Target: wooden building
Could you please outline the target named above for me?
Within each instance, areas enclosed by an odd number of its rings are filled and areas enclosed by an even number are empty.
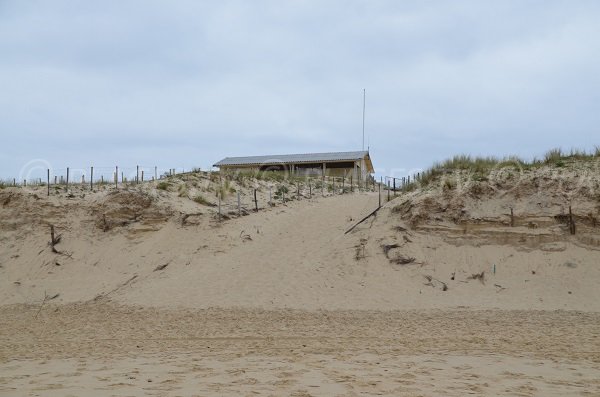
[[[292,175],[303,176],[336,176],[353,177],[357,180],[365,180],[375,171],[368,151],[354,151],[350,152],[315,153],[238,157],[227,157],[213,165],[225,172],[249,171],[256,172],[271,171],[286,172]]]

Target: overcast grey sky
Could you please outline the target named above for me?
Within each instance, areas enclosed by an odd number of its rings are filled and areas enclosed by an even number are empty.
[[[419,168],[455,154],[492,155],[515,154],[530,158],[556,146],[590,149],[600,142],[600,1],[72,1],[0,1],[0,178],[13,178],[32,159],[42,159],[55,168],[65,167],[157,165],[162,168],[199,166],[206,168],[225,156],[356,150],[361,148],[362,88],[367,91],[366,130],[375,167],[386,174]]]

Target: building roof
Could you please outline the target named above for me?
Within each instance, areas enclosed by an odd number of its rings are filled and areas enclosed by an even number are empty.
[[[354,161],[362,159],[369,156],[369,151],[352,151],[350,152],[340,152],[318,153],[275,155],[238,157],[227,157],[213,165],[216,167],[227,166],[240,166],[277,164],[308,163],[334,162],[341,161]]]

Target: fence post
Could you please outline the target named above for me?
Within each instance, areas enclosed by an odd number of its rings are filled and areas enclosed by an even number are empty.
[[[49,197],[50,193],[50,169],[47,169],[47,194]]]
[[[396,178],[393,178],[393,185],[394,197],[396,197]]]
[[[342,180],[342,194],[346,193],[345,192],[345,178],[343,175]]]
[[[90,172],[90,190],[93,190],[93,167],[92,165]]]
[[[387,200],[389,203],[390,199],[390,182],[388,177],[387,186]]]
[[[155,180],[156,180],[158,179],[157,174],[157,166],[155,166],[154,169]]]
[[[269,186],[269,204],[271,207],[272,203],[272,188],[273,187]]]
[[[144,182],[144,170],[142,170],[141,173],[141,182]]]
[[[240,193],[238,189],[237,193],[237,197],[238,211],[238,216],[241,216],[241,204]]]
[[[350,188],[352,194],[353,192],[353,175],[351,175],[350,178]]]
[[[380,184],[378,186],[378,195],[379,203],[379,207],[381,207],[381,187],[383,180],[382,176],[381,178],[380,176]]]
[[[68,192],[69,178],[70,170],[68,166],[67,168],[66,175],[66,189]]]
[[[13,187],[16,187],[16,178],[13,178]]]
[[[258,212],[258,208],[257,193],[257,189],[254,189],[254,197],[255,207],[255,211]]]
[[[136,184],[140,183],[139,182],[139,166],[140,165],[136,166]]]
[[[309,198],[312,198],[312,185],[309,179]]]
[[[222,217],[221,210],[221,196],[220,192],[217,193],[218,201],[218,219],[220,222]]]
[[[297,200],[300,200],[300,184],[301,183],[297,182]]]
[[[116,166],[115,177],[115,189],[118,189],[118,166]]]

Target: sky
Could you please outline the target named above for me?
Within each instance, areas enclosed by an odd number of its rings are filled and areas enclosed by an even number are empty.
[[[260,1],[20,1],[0,0],[0,146],[0,179],[24,178],[47,167],[59,175],[65,167],[100,170],[146,168],[207,169],[223,157],[234,156],[360,150],[362,146],[363,88],[366,92],[365,139],[378,175],[401,176],[457,154],[539,157],[553,147],[591,149],[600,144],[600,1],[507,1]]]

